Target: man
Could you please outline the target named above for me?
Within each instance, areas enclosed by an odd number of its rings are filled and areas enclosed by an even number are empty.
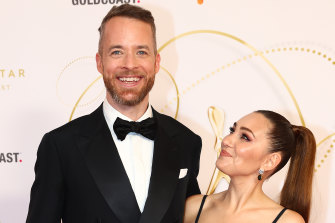
[[[185,201],[186,197],[200,192],[196,178],[198,174],[201,145],[201,138],[172,118],[156,112],[149,104],[149,92],[153,86],[155,75],[159,71],[160,57],[156,50],[155,29],[154,20],[150,12],[139,7],[126,4],[118,7],[114,6],[103,20],[100,29],[99,51],[96,56],[97,69],[102,74],[107,91],[106,99],[103,104],[91,114],[77,119],[45,135],[39,147],[35,168],[36,178],[31,190],[31,198],[27,220],[28,223],[59,223],[61,219],[65,223],[131,223],[135,222],[146,223],[159,223],[182,222]]]

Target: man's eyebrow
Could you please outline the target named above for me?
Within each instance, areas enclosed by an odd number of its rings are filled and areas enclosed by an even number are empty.
[[[122,49],[122,46],[120,45],[113,45],[108,48],[108,52],[109,52],[114,49]]]
[[[122,45],[113,45],[108,48],[108,52],[112,51],[114,49],[123,49]],[[140,49],[145,49],[149,51],[150,51],[150,50],[149,46],[145,45],[139,45],[135,48]]]
[[[243,130],[250,132],[253,136],[255,138],[256,138],[253,132],[251,132],[253,131],[249,129],[249,128],[241,126],[240,129]],[[237,127],[237,123],[235,121],[234,125],[235,129]]]
[[[138,50],[143,49],[148,50],[146,51],[150,51],[150,49],[148,45],[138,45],[137,48]]]

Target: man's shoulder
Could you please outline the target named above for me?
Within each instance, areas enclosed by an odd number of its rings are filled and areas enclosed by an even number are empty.
[[[99,113],[98,109],[93,112],[89,114],[82,116],[72,120],[65,124],[54,129],[47,134],[54,135],[73,134],[84,131],[88,131],[91,129],[95,129],[98,120],[97,119],[98,114],[96,113]]]
[[[170,116],[163,114],[157,112],[159,118],[159,122],[167,129],[173,129],[179,132],[183,132],[185,134],[199,137],[199,136],[186,126],[182,123],[175,119]]]

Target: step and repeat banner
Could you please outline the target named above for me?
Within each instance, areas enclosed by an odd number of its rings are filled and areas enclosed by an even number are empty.
[[[98,43],[98,28],[102,19],[112,6],[128,2],[151,10],[156,20],[158,48],[161,55],[161,68],[150,96],[152,105],[159,111],[176,118],[202,137],[203,143],[199,180],[202,193],[206,193],[214,169],[216,154],[214,149],[216,137],[215,128],[222,128],[225,135],[232,124],[246,114],[259,109],[274,110],[284,115],[294,124],[308,126],[314,133],[317,140],[317,150],[311,222],[333,222],[335,205],[335,148],[335,85],[335,41],[334,20],[335,1],[329,0],[312,1],[226,0],[58,0],[1,1],[0,26],[0,223],[20,223],[25,221],[29,203],[30,189],[34,179],[34,167],[37,149],[43,134],[69,121],[92,111],[104,101],[105,91],[102,79],[96,68],[95,59]],[[264,184],[264,191],[277,200],[287,169],[285,168]],[[209,112],[214,110],[222,112],[223,122],[218,126],[211,126]]]

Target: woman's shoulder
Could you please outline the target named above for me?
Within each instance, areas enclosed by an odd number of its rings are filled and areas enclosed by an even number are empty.
[[[184,223],[194,223],[194,222],[199,211],[200,205],[204,197],[204,195],[198,194],[196,195],[190,196],[186,201],[184,219]]]
[[[201,202],[203,198],[205,195],[201,194],[195,194],[197,195],[193,195],[187,198],[186,203],[188,203],[192,205],[193,204],[199,202]]]
[[[278,223],[283,223],[287,222],[298,223],[305,223],[304,219],[303,218],[300,214],[292,210],[288,209],[287,209],[280,218],[279,217]]]
[[[186,203],[185,210],[185,214],[188,211],[194,213],[192,212],[196,212],[196,215],[200,207],[200,205],[205,195],[199,194],[196,195],[194,195],[187,198]]]

